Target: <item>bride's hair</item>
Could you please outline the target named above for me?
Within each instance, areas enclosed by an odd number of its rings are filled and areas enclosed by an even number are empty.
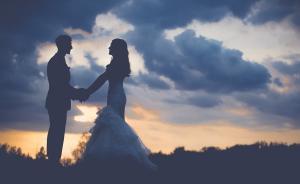
[[[117,39],[112,40],[111,46],[114,51],[113,57],[111,63],[107,66],[113,70],[116,70],[113,72],[116,72],[123,77],[128,76],[130,75],[131,71],[130,66],[128,54],[129,55],[127,44],[124,39],[115,38]]]

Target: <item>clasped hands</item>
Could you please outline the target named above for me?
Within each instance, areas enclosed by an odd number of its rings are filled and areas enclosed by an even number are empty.
[[[90,94],[87,89],[81,88],[80,88],[76,90],[76,95],[75,99],[80,101],[81,102],[85,101],[89,98]]]

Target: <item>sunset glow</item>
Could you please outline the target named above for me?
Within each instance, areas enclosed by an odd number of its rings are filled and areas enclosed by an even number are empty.
[[[33,157],[35,157],[35,154],[39,151],[41,147],[44,147],[46,150],[47,132],[28,131],[12,130],[7,130],[5,131],[1,131],[0,134],[0,139],[2,144],[7,143],[12,146],[20,147],[21,148],[23,153],[31,155]],[[72,156],[72,152],[76,147],[79,141],[81,134],[74,134],[66,133],[65,135],[64,148],[63,146],[62,158],[65,157],[71,158]]]

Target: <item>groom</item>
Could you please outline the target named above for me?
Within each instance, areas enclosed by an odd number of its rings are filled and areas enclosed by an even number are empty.
[[[58,164],[61,156],[64,138],[65,129],[67,116],[67,112],[71,107],[71,100],[78,100],[82,101],[88,98],[88,94],[87,94],[85,89],[77,89],[73,87],[69,84],[70,80],[70,69],[67,65],[65,59],[65,55],[70,53],[72,46],[72,40],[70,36],[66,35],[60,35],[55,40],[58,51],[49,61],[47,67],[47,73],[49,85],[49,88],[46,100],[46,106],[49,115],[50,125],[48,132],[47,141],[47,155],[49,160],[54,163]]]

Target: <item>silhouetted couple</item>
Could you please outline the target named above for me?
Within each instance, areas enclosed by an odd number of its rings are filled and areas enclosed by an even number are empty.
[[[124,117],[126,101],[126,97],[123,86],[124,78],[129,76],[131,72],[128,54],[127,43],[121,39],[114,39],[109,48],[109,53],[112,57],[110,64],[106,65],[106,70],[86,89],[81,88],[77,89],[73,87],[69,84],[70,80],[70,69],[67,65],[65,59],[65,55],[70,53],[72,46],[72,40],[70,36],[66,35],[60,35],[55,40],[58,51],[50,60],[47,66],[47,73],[49,84],[49,89],[46,101],[46,107],[48,111],[50,123],[47,140],[47,155],[49,160],[54,163],[58,163],[60,159],[62,151],[67,116],[67,112],[71,107],[71,100],[77,100],[84,101],[107,81],[109,82],[109,87],[107,97],[107,106],[98,112],[98,116],[94,126],[91,130],[91,136],[86,146],[86,149],[83,155],[83,159],[93,159],[100,160],[129,158],[138,162],[146,167],[151,168],[155,167],[148,158],[149,150],[143,144],[137,135],[129,125],[125,121]]]

